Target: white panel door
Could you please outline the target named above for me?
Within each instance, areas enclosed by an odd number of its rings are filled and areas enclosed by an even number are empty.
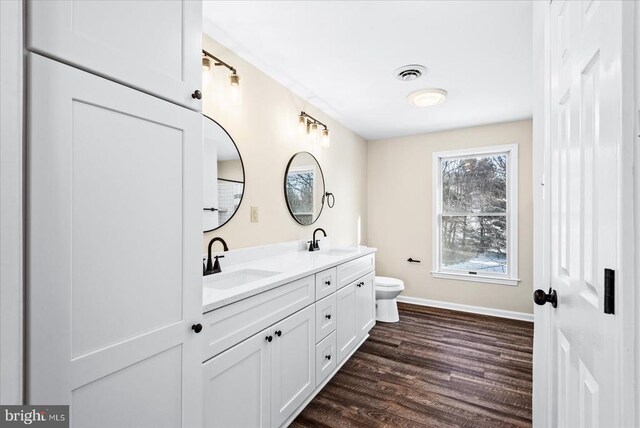
[[[270,329],[264,333],[259,333],[208,361],[204,363],[204,424],[205,428],[260,427],[270,427],[270,386],[271,354],[272,342],[266,340],[267,335],[272,333]]]
[[[201,101],[191,96],[197,90],[201,91],[202,3],[195,0],[135,0],[121,1],[99,0],[59,0],[51,1],[29,0],[27,6],[27,43],[29,49],[71,64],[195,110],[201,111]]]
[[[549,222],[551,238],[549,247],[551,285],[557,292],[557,309],[547,304],[551,313],[551,380],[553,387],[550,401],[552,426],[569,427],[620,426],[621,378],[619,370],[621,358],[620,316],[604,313],[604,273],[606,268],[613,269],[619,277],[621,265],[620,243],[621,185],[619,177],[622,135],[621,109],[622,103],[622,85],[620,69],[623,8],[620,1],[552,1],[550,8],[550,62],[551,66],[550,127],[550,177],[546,186],[550,200]],[[618,278],[615,287],[618,294],[626,285]]]
[[[271,344],[271,426],[278,427],[282,425],[315,389],[315,305],[311,305],[273,326],[266,334],[273,337]]]
[[[172,427],[201,425],[201,337],[191,327],[202,320],[201,252],[201,169],[202,123],[200,114],[38,55],[30,53],[28,83],[28,256],[28,403],[71,404],[71,422],[78,427]]]
[[[375,273],[370,273],[356,282],[356,308],[355,306],[358,339],[364,338],[375,324],[375,296],[374,279]]]
[[[337,300],[337,327],[336,325],[338,361],[339,364],[354,348],[357,342],[359,331],[356,314],[357,291],[356,283],[352,283],[338,290],[336,294]]]

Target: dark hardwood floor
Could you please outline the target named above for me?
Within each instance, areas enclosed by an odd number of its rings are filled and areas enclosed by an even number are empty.
[[[442,427],[447,426],[484,427],[531,426],[532,401],[531,397],[533,329],[532,323],[399,303],[400,323],[377,323],[371,332],[371,336],[294,421],[291,427]]]

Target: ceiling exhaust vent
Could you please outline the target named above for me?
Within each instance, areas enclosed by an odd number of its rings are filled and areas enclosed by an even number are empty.
[[[424,74],[426,74],[427,70],[425,66],[414,64],[410,64],[412,65],[407,65],[399,68],[395,70],[395,74],[397,79],[403,81],[411,81],[420,78]]]

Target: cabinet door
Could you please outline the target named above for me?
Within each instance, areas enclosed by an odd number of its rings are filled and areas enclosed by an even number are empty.
[[[273,342],[271,344],[272,349],[271,400],[271,426],[276,427],[281,426],[315,389],[315,305],[311,305],[283,320],[272,327]]]
[[[358,332],[356,313],[357,290],[356,283],[351,284],[337,291],[337,325],[336,329],[337,335],[337,341],[338,363],[342,361],[354,348],[357,342]]]
[[[195,90],[201,90],[202,5],[200,1],[188,0],[161,1],[157,0],[114,1],[100,0],[91,1],[79,0],[49,1],[30,0],[27,5],[27,43],[30,50],[43,54],[171,101],[199,111],[201,107],[201,101],[192,97]]]
[[[223,428],[240,427],[270,427],[270,395],[271,345],[266,339],[266,334],[259,333],[204,363],[204,427],[208,428],[217,427]]]
[[[202,321],[201,244],[201,167],[202,127],[200,114],[38,55],[30,53],[28,83],[28,200],[30,216],[27,220],[28,324],[28,403],[70,404],[73,426],[161,427],[200,426],[202,414],[201,335],[192,331],[192,325]]]
[[[355,307],[357,328],[358,340],[364,338],[375,323],[375,298],[374,273],[367,275],[356,282],[356,309]]]

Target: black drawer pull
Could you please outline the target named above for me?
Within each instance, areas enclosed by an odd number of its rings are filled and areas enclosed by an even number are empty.
[[[325,281],[325,285],[330,286],[331,285],[331,281]]]
[[[331,319],[331,314],[328,314],[326,315],[325,316],[326,319]]]
[[[331,360],[331,355],[326,355],[325,357],[327,360]]]
[[[197,324],[192,325],[192,330],[196,333],[200,333],[202,330],[202,325],[199,323]]]
[[[266,336],[265,340],[269,341],[267,342],[272,342],[273,338],[270,334],[269,336]]]
[[[281,330],[277,330],[276,332],[275,330],[275,335],[279,337],[283,334],[282,333]]]

